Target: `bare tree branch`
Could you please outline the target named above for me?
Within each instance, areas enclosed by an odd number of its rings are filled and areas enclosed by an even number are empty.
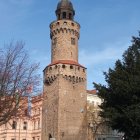
[[[34,90],[39,86],[40,76],[36,73],[39,66],[39,64],[35,63],[33,64],[29,63],[29,58],[27,53],[25,52],[24,47],[24,43],[22,42],[17,42],[16,44],[12,43],[11,43],[0,50],[0,125],[7,122],[10,118],[20,110],[21,107],[22,109],[24,104],[20,104],[21,100],[23,99],[24,95],[30,92],[32,92],[28,89],[32,87]]]

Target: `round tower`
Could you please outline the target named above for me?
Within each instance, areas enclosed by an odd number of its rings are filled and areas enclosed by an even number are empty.
[[[50,26],[50,35],[52,43],[51,46],[51,52],[52,50],[51,57],[51,62],[54,63],[61,60],[68,60],[76,62],[78,62],[78,45],[79,33],[80,25],[76,22],[72,19],[74,19],[75,11],[74,11],[72,3],[68,0],[61,0],[58,4],[57,6],[56,13],[57,20],[51,23]]]
[[[50,24],[50,35],[52,43],[51,44],[51,62],[44,70],[44,84],[43,89],[44,97],[42,111],[42,140],[51,140],[49,139],[58,140],[87,140],[87,136],[86,107],[87,98],[86,87],[86,68],[78,63],[78,45],[80,25],[74,21],[74,17],[75,13],[72,3],[68,0],[61,0],[58,4],[55,12],[58,19]]]

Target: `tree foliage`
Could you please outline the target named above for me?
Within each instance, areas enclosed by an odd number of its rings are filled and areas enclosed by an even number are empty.
[[[22,109],[25,105],[23,102],[23,101],[25,94],[31,92],[31,88],[32,88],[36,89],[39,84],[39,80],[40,80],[39,76],[36,72],[38,68],[39,64],[32,64],[29,62],[29,58],[28,55],[24,49],[24,43],[20,42],[16,42],[18,43],[10,43],[9,45],[3,46],[5,47],[0,50],[0,125],[1,125],[7,122],[11,117],[17,113],[19,109]],[[26,102],[27,104],[27,99]],[[22,99],[22,103],[21,102]]]
[[[118,60],[116,61],[114,69],[109,69],[107,73],[103,73],[105,74],[105,79],[107,83],[107,86],[99,84],[94,83],[94,85],[99,92],[99,96],[105,101],[100,106],[102,110],[100,114],[108,123],[112,128],[124,133],[126,139],[132,140],[135,139],[140,139],[140,34],[139,37],[133,37],[132,41],[132,45],[124,52],[122,61]]]

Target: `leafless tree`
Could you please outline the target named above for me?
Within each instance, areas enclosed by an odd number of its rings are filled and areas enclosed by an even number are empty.
[[[89,135],[88,133],[89,137],[89,140],[95,140],[96,136],[101,134],[105,134],[109,133],[107,131],[106,121],[102,118],[99,116],[100,109],[97,104],[96,107],[94,104],[90,103],[88,103],[87,106],[87,113],[88,129]]]
[[[19,42],[15,43],[10,43],[9,45],[5,45],[4,48],[0,49],[0,125],[1,125],[9,121],[10,118],[23,108],[24,108],[24,104],[23,100],[25,95],[28,93],[30,93],[33,88],[33,90],[36,89],[39,85],[40,77],[37,73],[37,69],[39,68],[39,64],[36,63],[32,64],[29,62],[29,58],[27,53],[24,49],[24,43],[22,42]],[[21,102],[22,99],[22,104]]]

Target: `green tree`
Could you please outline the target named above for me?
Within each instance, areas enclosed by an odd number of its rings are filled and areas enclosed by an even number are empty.
[[[120,132],[124,133],[124,135],[125,139],[132,140],[136,140],[140,139],[140,32],[138,37],[133,37],[132,41],[132,45],[124,52],[122,62],[121,60],[117,60],[113,69],[109,69],[108,72],[104,72],[106,83],[107,81],[107,85],[103,85],[94,83],[94,85],[98,91],[99,92],[99,96],[103,99],[104,102],[100,106],[102,110],[99,115],[104,118],[112,128],[117,130]]]

